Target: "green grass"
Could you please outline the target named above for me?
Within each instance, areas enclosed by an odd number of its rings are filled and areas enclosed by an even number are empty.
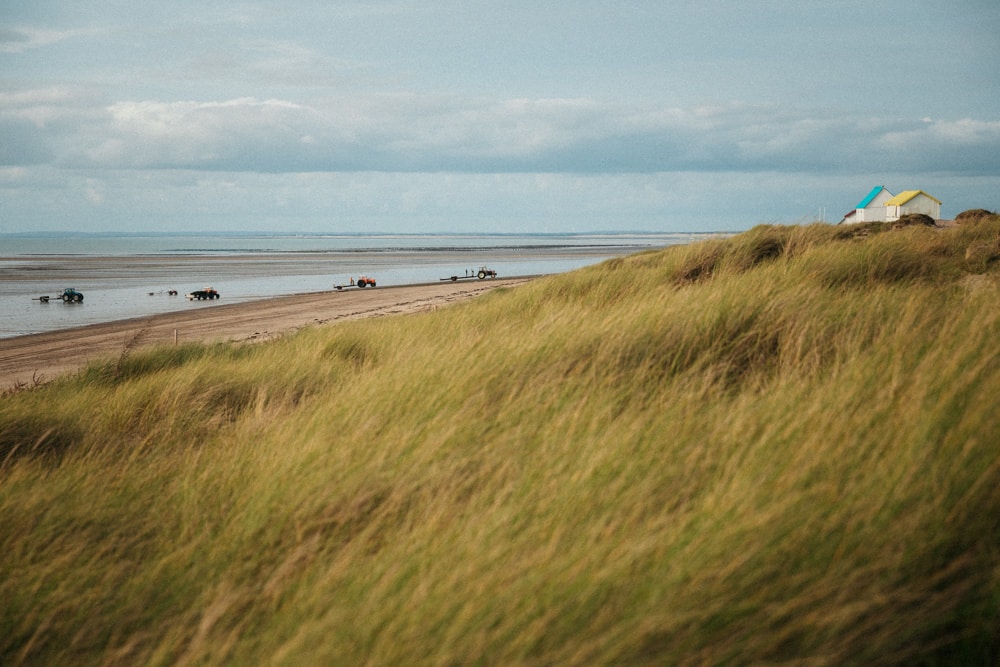
[[[435,312],[315,327],[267,344],[165,347],[126,356],[41,387],[0,398],[0,659],[1,664],[574,665],[610,664],[987,665],[1000,657],[1000,219],[994,216],[948,230],[871,228],[860,238],[831,226],[760,227],[726,240],[647,252],[490,294]]]

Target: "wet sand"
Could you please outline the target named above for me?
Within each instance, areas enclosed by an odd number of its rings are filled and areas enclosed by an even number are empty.
[[[77,371],[89,363],[117,356],[127,349],[175,343],[228,341],[250,342],[270,339],[307,326],[361,318],[430,310],[479,295],[499,287],[510,287],[523,284],[533,278],[522,277],[491,280],[445,281],[416,285],[337,290],[272,298],[243,303],[227,304],[223,302],[192,311],[181,311],[37,334],[0,339],[0,392],[44,383],[64,374]]]

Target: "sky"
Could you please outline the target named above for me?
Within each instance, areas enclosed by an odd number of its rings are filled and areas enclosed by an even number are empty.
[[[316,233],[690,231],[740,231],[759,224],[837,222],[877,184],[895,193],[918,188],[941,200],[945,219],[971,208],[1000,209],[1000,3],[995,0],[760,0],[742,3],[731,0],[263,0],[143,2],[134,0],[0,0],[0,233],[45,231],[116,232],[262,231]]]

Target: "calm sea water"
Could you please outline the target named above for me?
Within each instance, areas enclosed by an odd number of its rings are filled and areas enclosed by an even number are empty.
[[[363,274],[376,278],[379,287],[432,282],[454,275],[461,277],[486,265],[503,277],[560,273],[642,250],[686,243],[713,235],[691,233],[528,235],[420,235],[225,234],[213,235],[0,235],[0,338],[42,332],[184,309],[211,307],[220,303],[237,303],[296,293],[328,291]],[[183,294],[209,285],[221,292],[220,300],[208,302],[188,301]],[[82,304],[65,304],[55,299],[65,287],[73,287],[86,295]],[[45,294],[54,298],[47,304],[37,298]]]

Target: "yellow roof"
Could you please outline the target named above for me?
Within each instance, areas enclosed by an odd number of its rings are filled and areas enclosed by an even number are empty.
[[[904,191],[888,200],[885,205],[888,206],[900,206],[904,204],[917,196],[922,194],[936,202],[940,205],[942,202],[932,196],[921,190],[911,190],[907,191]]]

